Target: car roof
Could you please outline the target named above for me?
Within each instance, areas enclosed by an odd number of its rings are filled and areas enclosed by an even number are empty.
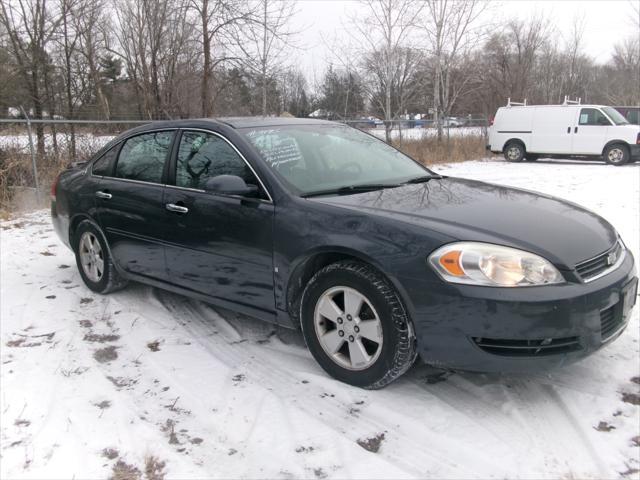
[[[227,124],[233,128],[261,127],[270,126],[297,125],[312,125],[335,124],[335,122],[310,118],[282,117],[263,117],[256,116],[252,117],[223,117],[212,120]]]
[[[218,125],[223,124],[235,129],[276,126],[295,125],[337,125],[337,122],[307,118],[283,117],[256,117],[234,117],[204,118],[152,121],[149,123],[134,129],[137,132],[167,128],[174,128],[204,126],[214,124]]]

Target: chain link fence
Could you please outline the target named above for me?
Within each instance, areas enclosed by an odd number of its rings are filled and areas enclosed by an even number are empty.
[[[47,192],[56,175],[70,163],[87,159],[119,133],[138,125],[153,123],[149,120],[99,120],[31,119],[23,109],[21,118],[10,118],[0,119],[0,210],[8,211],[32,208],[45,205],[48,200]],[[483,157],[488,124],[486,117],[468,115],[463,117],[448,117],[442,120],[439,139],[437,126],[433,121],[425,119],[405,120],[396,120],[386,123],[372,117],[338,121],[367,132],[383,140],[387,138],[387,124],[392,144],[411,156],[428,165]]]

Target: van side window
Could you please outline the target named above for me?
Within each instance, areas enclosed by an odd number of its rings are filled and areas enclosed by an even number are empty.
[[[608,119],[600,110],[593,108],[582,108],[580,112],[579,125],[592,126],[608,126],[612,124]]]
[[[116,145],[110,149],[99,158],[92,164],[92,174],[96,176],[108,176],[112,175],[113,167],[116,156],[118,151],[119,145]]]
[[[169,155],[170,148],[174,133],[173,131],[164,131],[144,134],[133,137],[127,140],[123,146],[120,152],[116,167],[115,177],[120,178],[156,183],[160,183],[162,180],[164,165]]]

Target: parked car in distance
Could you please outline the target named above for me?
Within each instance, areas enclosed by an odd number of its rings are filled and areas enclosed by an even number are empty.
[[[597,105],[562,104],[564,105],[526,106],[508,106],[499,108],[489,129],[489,140],[487,149],[495,153],[504,152],[505,159],[510,162],[533,161],[542,156],[553,158],[568,158],[601,159],[610,164],[619,166],[640,159],[640,127],[631,124],[613,107]]]
[[[624,106],[616,106],[615,109],[623,115],[630,124],[640,125],[640,107],[634,106],[636,107]]]
[[[154,123],[127,131],[108,144],[87,163],[62,171],[52,188],[51,213],[56,233],[75,253],[80,276],[89,289],[105,295],[135,281],[166,289],[287,327],[301,329],[310,353],[329,374],[344,382],[366,388],[381,388],[405,373],[419,354],[425,362],[444,367],[478,371],[531,371],[564,365],[586,356],[617,338],[627,325],[636,298],[637,280],[633,257],[613,227],[601,217],[570,202],[523,190],[437,174],[371,135],[334,122],[287,118],[233,118],[216,120],[185,120]]]
[[[456,117],[445,117],[441,119],[441,123],[443,127],[448,128],[456,128],[461,126],[464,124],[464,120]]]

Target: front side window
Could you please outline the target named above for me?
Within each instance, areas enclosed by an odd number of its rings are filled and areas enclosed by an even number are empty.
[[[133,137],[127,140],[123,146],[120,152],[116,167],[115,177],[120,178],[156,183],[161,183],[165,161],[166,161],[169,155],[172,140],[174,133],[173,131],[165,131],[144,134]]]
[[[176,173],[176,185],[181,187],[205,190],[206,182],[211,178],[221,175],[232,175],[240,177],[249,185],[258,185],[257,179],[246,163],[225,139],[211,133],[195,131],[184,131],[182,135],[179,146]]]
[[[119,146],[118,144],[110,149],[92,164],[92,174],[98,176],[110,176],[113,170],[113,167],[118,150]]]
[[[579,125],[586,126],[607,126],[611,125],[610,121],[607,118],[599,109],[591,108],[584,108],[580,110]]]
[[[400,183],[433,173],[402,153],[380,140],[353,128],[339,125],[299,125],[295,126],[265,127],[243,130],[244,134],[260,153],[265,163],[297,193],[303,195],[324,191],[375,184],[388,185]]]

